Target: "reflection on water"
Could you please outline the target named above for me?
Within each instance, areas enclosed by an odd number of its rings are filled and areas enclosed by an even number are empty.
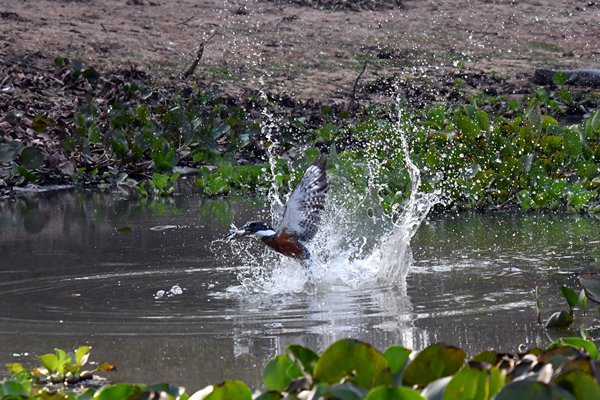
[[[405,284],[387,286],[376,282],[352,286],[325,279],[308,290],[275,294],[252,294],[242,289],[238,280],[241,255],[228,254],[228,246],[216,246],[210,242],[224,236],[232,219],[245,220],[257,217],[257,201],[240,199],[209,201],[193,195],[157,201],[133,201],[98,193],[64,193],[0,203],[0,362],[35,362],[33,357],[57,347],[72,348],[85,343],[93,345],[92,359],[114,362],[120,369],[111,377],[139,382],[167,381],[194,389],[225,379],[242,379],[258,387],[262,370],[269,358],[296,342],[320,351],[342,336],[363,339],[382,349],[394,343],[417,349],[439,341],[463,346],[470,354],[492,347],[502,351],[514,351],[521,342],[530,345],[545,339],[536,326],[532,290],[537,284],[541,289],[544,308],[549,311],[561,304],[556,288],[560,283],[576,287],[574,276],[577,271],[600,266],[600,223],[578,216],[489,215],[432,216],[419,230],[411,243],[415,261]],[[168,291],[177,284],[182,294],[157,298],[158,290]]]

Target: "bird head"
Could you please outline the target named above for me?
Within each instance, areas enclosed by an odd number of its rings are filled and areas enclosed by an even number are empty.
[[[232,225],[229,236],[228,235],[227,240],[231,240],[239,238],[245,236],[249,235],[253,235],[259,237],[267,237],[275,235],[277,233],[266,222],[262,221],[253,221],[246,224],[242,227],[238,229],[238,228]]]

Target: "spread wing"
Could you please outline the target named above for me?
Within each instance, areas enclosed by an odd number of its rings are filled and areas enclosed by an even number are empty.
[[[316,235],[320,219],[320,212],[324,209],[325,199],[325,193],[328,187],[326,172],[326,159],[320,155],[310,167],[306,171],[302,179],[290,196],[285,207],[282,219],[277,228],[277,234],[283,233],[296,235],[301,240],[310,240]]]

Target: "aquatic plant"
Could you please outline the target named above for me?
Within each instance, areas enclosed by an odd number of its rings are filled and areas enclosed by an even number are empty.
[[[77,389],[71,385],[57,386],[41,381],[30,370],[11,371],[11,376],[0,384],[0,397],[10,399],[48,399],[52,398],[75,399],[146,399],[157,398],[187,400],[208,400],[225,399],[229,400],[314,399],[341,399],[345,400],[426,399],[493,399],[500,400],[520,398],[553,399],[591,399],[600,397],[600,386],[593,367],[600,357],[595,344],[580,338],[560,338],[545,349],[533,348],[516,355],[484,351],[469,359],[461,348],[435,343],[416,353],[401,346],[391,346],[382,352],[367,343],[352,339],[342,339],[334,343],[319,355],[308,348],[297,345],[290,345],[284,353],[276,356],[265,367],[263,379],[266,390],[256,393],[242,381],[232,380],[208,386],[190,395],[183,388],[165,384],[153,385],[122,383]]]
[[[402,158],[393,154],[400,144],[391,140],[399,124],[408,136],[411,158],[423,175],[423,191],[441,190],[448,206],[461,209],[516,208],[528,211],[548,210],[600,213],[600,114],[596,100],[571,93],[560,74],[553,78],[555,86],[548,89],[539,88],[529,95],[517,98],[464,93],[456,87],[462,101],[416,107],[402,98],[396,106],[371,105],[350,111],[328,106],[303,107],[303,116],[290,106],[290,99],[278,99],[263,93],[248,93],[241,102],[207,89],[195,87],[177,87],[170,91],[157,87],[142,73],[131,71],[112,84],[109,97],[82,102],[70,126],[57,136],[56,155],[33,142],[7,141],[0,142],[0,162],[9,165],[4,180],[9,185],[66,178],[80,185],[120,185],[122,181],[140,182],[138,194],[167,195],[177,193],[175,182],[170,179],[174,166],[188,166],[199,170],[196,182],[197,190],[208,196],[220,196],[228,194],[266,192],[271,184],[266,161],[277,165],[277,174],[270,174],[282,182],[293,182],[297,177],[294,161],[313,148],[330,154],[330,164],[364,193],[373,170],[378,174],[377,191],[388,213],[410,196],[409,178]],[[58,58],[57,65],[72,84],[94,86],[104,79],[95,69],[77,62]],[[40,115],[31,120],[32,129],[43,136],[56,127],[48,117]],[[576,123],[567,119],[573,115],[577,117]]]

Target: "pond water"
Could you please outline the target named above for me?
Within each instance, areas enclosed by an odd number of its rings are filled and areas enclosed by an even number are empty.
[[[545,316],[563,305],[556,288],[563,283],[577,289],[576,273],[600,267],[600,222],[576,215],[455,214],[429,215],[411,241],[413,261],[406,281],[395,284],[324,281],[308,287],[253,293],[239,283],[245,254],[263,255],[257,243],[249,242],[254,253],[213,240],[226,236],[230,222],[242,223],[265,211],[261,199],[207,199],[191,194],[160,200],[129,200],[118,194],[62,192],[0,202],[0,363],[21,362],[29,366],[37,365],[36,357],[57,347],[72,349],[84,343],[93,346],[91,360],[116,363],[119,371],[103,374],[111,379],[151,383],[163,380],[192,390],[227,379],[241,379],[258,388],[267,361],[294,342],[320,351],[339,338],[350,337],[365,340],[382,349],[396,343],[417,350],[437,341],[461,346],[471,355],[488,348],[515,353],[519,345],[545,345],[557,333],[541,331],[536,323],[533,289],[540,288]],[[594,334],[597,323],[593,310],[587,318],[578,317]],[[286,280],[305,273],[299,265],[285,272]]]

